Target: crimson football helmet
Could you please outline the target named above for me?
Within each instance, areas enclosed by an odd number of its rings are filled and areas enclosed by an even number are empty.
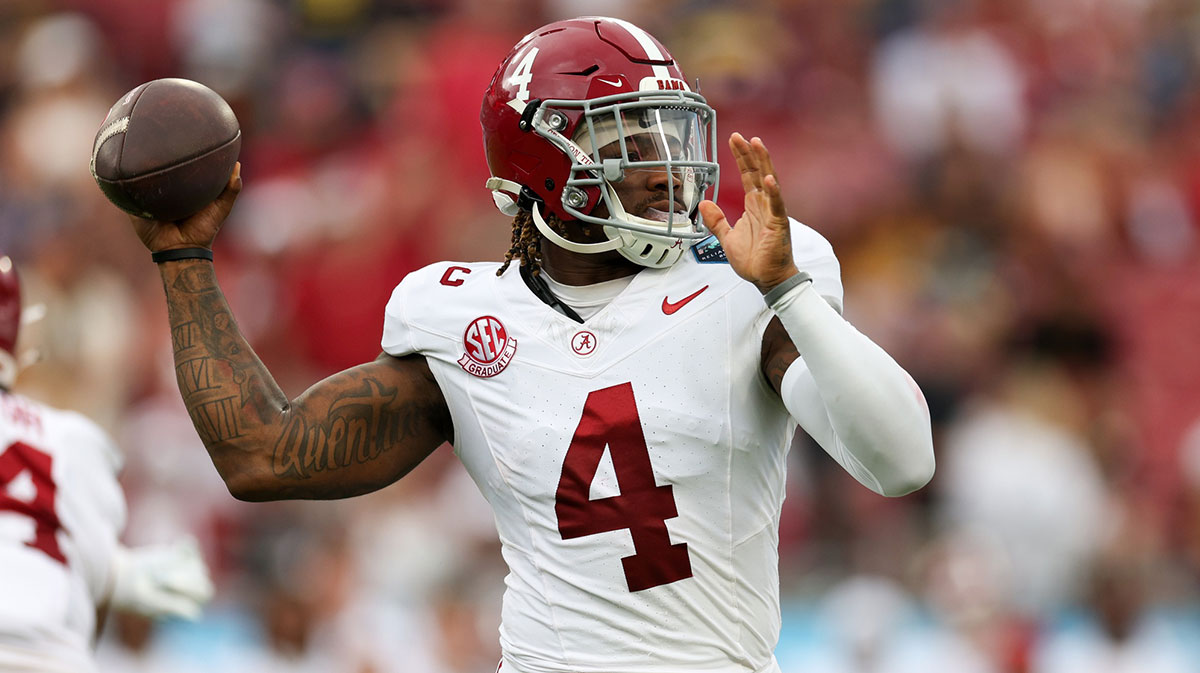
[[[21,299],[19,279],[11,259],[7,256],[0,256],[0,388],[11,388],[16,378],[18,363],[16,355],[16,343],[21,323]]]
[[[715,111],[689,86],[671,55],[653,36],[627,21],[601,17],[585,17],[551,23],[530,33],[517,44],[499,66],[483,99],[481,118],[487,160],[492,176],[486,183],[501,211],[510,216],[528,208],[539,231],[556,245],[584,254],[615,250],[636,263],[650,267],[667,267],[678,260],[689,242],[706,237],[697,208],[711,186],[715,190],[720,168],[707,156],[716,143]],[[672,178],[664,181],[672,213],[622,202],[612,186],[632,171],[661,171]],[[601,225],[608,241],[581,244],[564,238],[546,224],[543,213],[551,213],[563,220],[578,220]],[[593,215],[600,203],[607,205],[608,217]]]

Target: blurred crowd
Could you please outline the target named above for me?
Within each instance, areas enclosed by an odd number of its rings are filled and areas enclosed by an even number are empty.
[[[124,614],[111,619],[100,645],[101,664],[114,671],[477,673],[495,670],[503,568],[489,510],[447,446],[403,481],[374,495],[333,503],[244,504],[230,498],[200,445],[177,393],[161,284],[149,256],[88,176],[91,142],[111,103],[145,80],[176,75],[205,82],[230,101],[242,125],[244,191],[215,249],[222,284],[248,338],[291,396],[328,374],[377,356],[385,301],[404,274],[436,259],[501,260],[511,229],[489,199],[478,119],[480,99],[499,60],[524,33],[548,21],[587,13],[627,18],[660,37],[718,111],[718,131],[761,136],[772,151],[790,212],[829,238],[843,265],[846,317],[895,356],[925,389],[934,423],[939,472],[924,491],[890,501],[861,488],[803,435],[795,440],[781,535],[784,630],[778,653],[784,673],[1184,673],[1200,670],[1200,3],[1185,0],[162,0],[6,0],[0,4],[0,247],[21,265],[28,299],[46,304],[47,316],[22,334],[42,358],[17,383],[22,393],[88,414],[112,432],[126,453],[131,545],[195,534],[213,567],[219,595],[200,623],[151,623]],[[740,187],[725,147],[721,205],[736,212]]]

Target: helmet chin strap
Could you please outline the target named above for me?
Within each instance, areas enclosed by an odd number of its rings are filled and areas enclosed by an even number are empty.
[[[650,234],[613,226],[605,226],[605,232],[614,239],[618,239],[623,243],[619,249],[620,254],[636,264],[650,268],[664,268],[674,265],[680,258],[685,248],[679,236],[664,231],[660,234]],[[622,202],[611,185],[605,185],[608,191],[612,219],[637,225],[656,227],[671,226],[667,223],[631,215],[626,211]],[[686,220],[678,225],[682,228],[690,228],[690,221]],[[667,216],[675,221],[677,215],[672,213]]]
[[[661,234],[640,234],[617,226],[605,225],[603,230],[610,240],[593,243],[581,243],[568,240],[550,227],[543,216],[538,203],[534,201],[531,205],[531,217],[538,231],[555,245],[570,251],[585,254],[594,254],[615,250],[634,263],[652,268],[661,268],[674,264],[682,254],[683,247],[679,242],[679,238],[665,232]],[[497,207],[505,214],[515,214],[518,207],[515,200],[506,192],[519,193],[522,186],[514,182],[493,177],[486,182],[486,187],[492,190]],[[645,226],[660,227],[666,223],[630,215],[625,210],[618,196],[610,185],[605,185],[616,219]],[[645,254],[638,254],[635,249],[645,249],[648,245],[650,250]]]
[[[593,254],[619,249],[623,244],[619,238],[597,243],[579,243],[571,241],[561,236],[550,227],[541,214],[537,202],[532,205],[532,218],[537,228],[542,235],[558,246],[573,252]]]
[[[577,243],[564,238],[552,229],[545,220],[541,213],[537,202],[532,202],[531,213],[535,225],[541,234],[558,246],[574,252],[592,254],[610,251],[618,248],[623,244],[619,238],[597,243]],[[491,190],[498,209],[504,214],[514,216],[520,211],[517,201],[512,195],[521,194],[521,185],[515,182],[491,176],[485,183],[485,187]]]

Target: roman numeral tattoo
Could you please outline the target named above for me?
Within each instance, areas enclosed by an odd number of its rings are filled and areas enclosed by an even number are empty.
[[[195,427],[226,483],[253,497],[346,497],[381,487],[403,475],[452,433],[448,411],[424,362],[387,356],[332,376],[290,403],[239,331],[209,263],[176,262],[163,269],[179,390]],[[396,384],[419,386],[420,393]]]
[[[167,293],[178,385],[197,431],[206,444],[227,442],[245,436],[238,418],[241,409],[248,408],[261,423],[266,423],[286,406],[286,400],[273,384],[267,385],[265,370],[238,330],[228,306],[217,284],[210,265],[193,265],[182,269],[170,287],[175,291]]]

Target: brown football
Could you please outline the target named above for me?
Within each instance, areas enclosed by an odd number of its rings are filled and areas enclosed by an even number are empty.
[[[220,95],[198,82],[176,78],[152,80],[129,91],[111,108],[94,141],[91,163],[92,175],[108,199],[126,212],[144,218],[166,221],[181,220],[193,214],[215,199],[227,183],[239,154],[241,143],[240,127],[232,109]]]

